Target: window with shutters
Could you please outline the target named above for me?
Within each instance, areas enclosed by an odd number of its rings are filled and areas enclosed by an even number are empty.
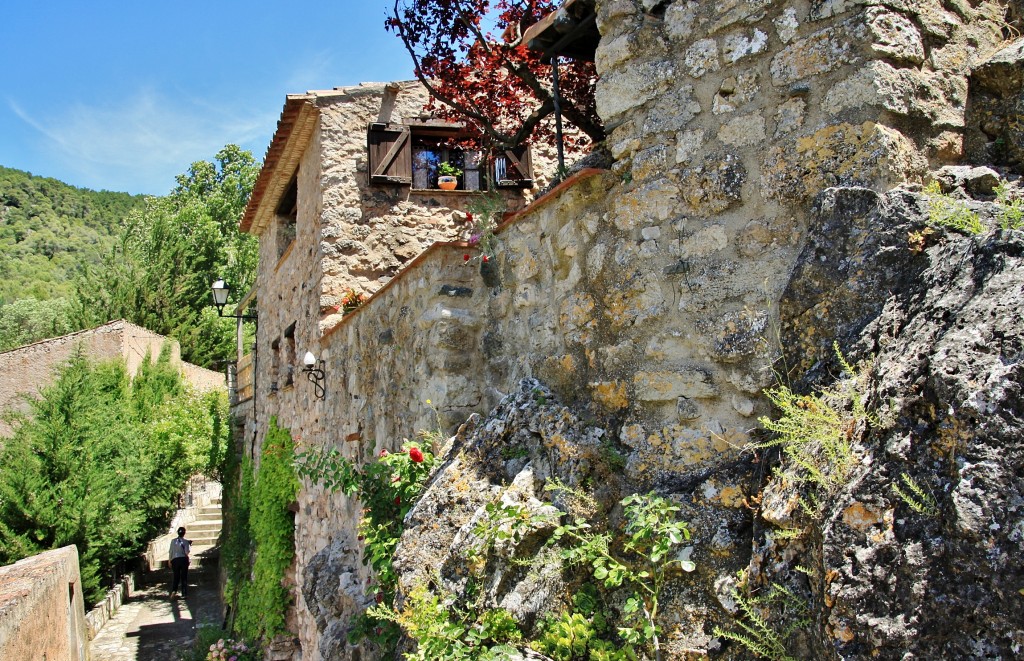
[[[459,140],[466,137],[461,126],[434,120],[406,120],[401,123],[371,123],[368,130],[368,158],[369,180],[371,184],[390,184],[409,185],[415,190],[437,189],[437,166],[446,161],[463,171],[459,177],[457,191],[486,191],[490,180],[498,188],[528,188],[533,186],[532,158],[528,146],[500,151],[488,159],[481,150],[458,146]]]

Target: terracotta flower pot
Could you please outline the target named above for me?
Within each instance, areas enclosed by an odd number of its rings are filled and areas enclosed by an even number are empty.
[[[455,190],[458,184],[457,177],[451,176],[438,176],[438,187],[444,190]]]

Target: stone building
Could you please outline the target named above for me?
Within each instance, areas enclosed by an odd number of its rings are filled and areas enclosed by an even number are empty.
[[[94,328],[42,341],[0,353],[0,411],[27,411],[26,398],[37,396],[41,389],[52,381],[54,371],[64,364],[78,351],[91,360],[123,360],[130,375],[134,375],[144,359],[156,360],[169,340],[163,336],[123,320],[116,320]],[[170,362],[180,369],[186,381],[201,391],[224,387],[223,374],[181,361],[178,343],[172,340]],[[0,419],[0,436],[6,435],[10,430],[8,425]]]
[[[302,442],[318,441],[326,426],[349,437],[358,436],[365,422],[349,419],[347,405],[361,397],[340,387],[334,361],[348,353],[343,336],[334,334],[344,315],[346,295],[382,295],[400,271],[410,272],[432,245],[464,245],[472,230],[466,212],[490,182],[509,212],[523,207],[535,182],[530,150],[509,150],[488,163],[479,153],[454,147],[449,141],[461,135],[459,126],[434,120],[422,112],[427,96],[417,82],[363,85],[289,96],[240,227],[260,238],[260,258],[256,286],[237,308],[244,312],[254,298],[259,305],[256,355],[240,355],[238,397],[233,412],[248,453],[255,457],[271,416]],[[329,363],[326,400],[320,401],[302,371],[305,352]],[[452,160],[463,170],[457,190],[447,191],[436,188],[437,163]],[[300,544],[298,568],[301,572],[309,557],[334,537],[327,526],[319,524],[313,538]],[[321,520],[328,506],[304,495],[299,520]],[[297,611],[307,636],[315,635],[300,602]],[[544,182],[542,166],[536,184]]]
[[[599,28],[597,104],[614,162],[610,170],[583,170],[508,218],[499,231],[499,251],[484,269],[475,249],[460,242],[462,211],[473,193],[424,190],[416,173],[391,169],[390,156],[432,124],[418,115],[424,97],[415,84],[371,85],[290,96],[241,227],[260,236],[258,364],[245,437],[254,453],[272,415],[304,446],[335,447],[359,464],[440,422],[449,433],[472,413],[486,413],[525,378],[537,379],[581,416],[598,422],[607,445],[625,458],[618,478],[640,490],[687,485],[684,500],[701,561],[722,579],[686,586],[668,608],[674,623],[666,635],[670,658],[699,658],[718,645],[710,631],[724,609],[715,594],[750,556],[747,479],[719,468],[737,457],[767,405],[761,391],[774,383],[781,336],[791,338],[792,367],[808,370],[833,355],[830,322],[842,302],[821,302],[810,284],[792,280],[812,225],[826,223],[812,201],[830,186],[882,191],[923,181],[929,170],[964,159],[964,137],[970,124],[969,75],[1003,46],[1003,3],[983,0],[974,3],[745,0],[718,3],[596,0],[591,5]],[[364,658],[344,641],[346,628],[372,600],[363,592],[369,578],[356,537],[360,503],[307,482],[298,496],[294,624],[304,660]],[[324,363],[323,400],[300,371],[306,350]],[[374,296],[350,315],[335,311],[343,291],[351,287]],[[566,447],[566,461],[598,462],[601,447]],[[466,478],[470,493],[498,493],[502,487]]]

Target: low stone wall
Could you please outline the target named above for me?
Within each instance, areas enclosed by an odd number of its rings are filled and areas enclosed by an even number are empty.
[[[0,659],[58,659],[72,661],[84,661],[88,658],[87,635],[77,549],[73,545],[26,558],[11,565],[0,568]]]
[[[104,599],[93,607],[85,616],[88,637],[90,641],[94,639],[105,625],[119,609],[135,592],[136,578],[134,573],[123,577],[119,583],[108,591]]]

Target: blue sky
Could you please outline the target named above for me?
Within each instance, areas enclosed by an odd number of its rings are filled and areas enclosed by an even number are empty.
[[[354,84],[412,78],[412,64],[399,39],[383,29],[386,10],[393,4],[388,0],[342,0],[271,2],[262,0],[193,2],[12,0],[6,5],[0,27],[0,164],[88,188],[162,195],[174,188],[174,176],[187,170],[192,161],[211,159],[224,144],[237,143],[262,160],[287,94]]]

